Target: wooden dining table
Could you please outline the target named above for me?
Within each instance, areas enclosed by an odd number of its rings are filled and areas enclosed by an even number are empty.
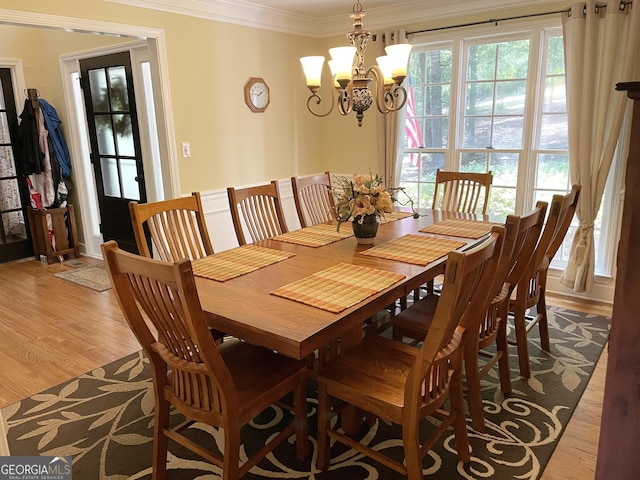
[[[339,338],[342,349],[361,341],[363,322],[443,272],[447,254],[425,265],[421,265],[362,254],[369,249],[409,235],[430,236],[458,241],[462,249],[478,243],[484,238],[468,238],[420,232],[424,228],[453,218],[489,222],[488,216],[424,210],[419,218],[408,217],[381,223],[373,245],[359,245],[353,235],[319,247],[312,247],[271,238],[253,245],[287,253],[293,256],[223,282],[195,275],[196,284],[201,304],[211,327],[254,344],[262,346],[296,359],[303,359]],[[273,294],[273,291],[321,271],[341,264],[369,267],[401,274],[402,278],[386,288],[339,312],[332,312]],[[341,224],[340,232],[351,233],[351,224]]]

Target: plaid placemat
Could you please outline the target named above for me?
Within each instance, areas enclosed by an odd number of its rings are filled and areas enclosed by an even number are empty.
[[[390,213],[385,213],[383,217],[381,217],[381,223],[391,222],[413,216],[413,213],[407,212],[392,212]]]
[[[442,222],[420,229],[420,232],[429,233],[477,239],[490,232],[494,225],[500,225],[502,224],[489,222],[457,219],[449,219]]]
[[[273,240],[297,244],[305,246],[316,247],[322,246],[353,236],[350,226],[342,226],[341,232],[338,232],[335,225],[321,224],[300,229],[273,237]]]
[[[192,266],[194,275],[222,282],[246,274],[264,267],[281,261],[295,255],[294,253],[286,252],[253,245],[245,245],[236,248],[202,258],[192,262]]]
[[[431,262],[466,244],[466,242],[409,234],[396,239],[360,252],[360,254],[420,265],[426,265]]]
[[[385,289],[404,278],[404,274],[345,263],[341,263],[274,290],[271,294],[296,301],[334,313],[338,313]]]

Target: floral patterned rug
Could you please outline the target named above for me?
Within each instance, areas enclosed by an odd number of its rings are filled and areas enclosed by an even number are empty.
[[[473,459],[467,466],[456,461],[452,432],[445,435],[424,460],[424,474],[453,479],[515,478],[533,480],[539,478],[586,385],[608,337],[610,319],[549,306],[552,349],[551,355],[540,351],[535,334],[530,340],[532,376],[528,381],[517,376],[517,360],[513,354],[511,359],[514,395],[506,399],[501,394],[496,371],[484,378],[484,404],[487,422],[486,432],[481,434],[473,430],[468,419],[468,427]],[[7,425],[11,455],[73,456],[73,478],[85,480],[150,479],[154,401],[147,359],[140,352],[83,375],[63,384],[4,408],[2,412]],[[339,443],[332,447],[330,471],[322,472],[315,469],[316,448],[315,429],[316,398],[314,386],[310,383],[308,399],[312,453],[304,463],[297,460],[291,442],[285,442],[246,475],[246,479],[395,480],[405,478]],[[220,469],[170,441],[169,478],[177,480],[206,480],[220,478]],[[244,450],[254,453],[290,413],[274,406],[243,429]],[[400,428],[381,420],[376,425],[362,432],[361,440],[397,458],[402,456]],[[204,425],[196,424],[190,428],[190,434],[218,446],[222,445],[223,434]],[[435,427],[425,420],[421,426],[425,433]],[[174,414],[173,421],[179,423],[180,415]]]

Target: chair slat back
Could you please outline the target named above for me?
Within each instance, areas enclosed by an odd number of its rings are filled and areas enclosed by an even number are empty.
[[[464,213],[479,213],[486,214],[488,206],[490,187],[492,183],[492,172],[481,173],[465,172],[445,171],[438,169],[436,173],[436,181],[432,208],[436,210],[452,211]]]
[[[145,229],[149,231],[152,243],[160,260],[172,263],[183,258],[193,260],[201,258],[214,253],[205,222],[200,195],[196,191],[190,197],[186,197],[142,204],[130,201],[129,208],[139,254],[151,259],[152,255],[146,240]]]
[[[432,396],[448,387],[451,376],[450,365],[450,355],[456,351],[464,331],[463,323],[464,315],[473,310],[475,314],[484,315],[494,294],[494,274],[499,262],[504,240],[505,228],[497,225],[489,237],[479,245],[465,252],[453,251],[449,253],[445,269],[442,291],[433,319],[418,356],[405,385],[405,405],[414,402],[409,410],[418,408]]]
[[[201,308],[193,277],[190,260],[183,259],[175,263],[162,262],[131,254],[119,249],[113,240],[102,245],[104,260],[117,298],[127,321],[150,361],[157,395],[164,395],[164,388],[169,385],[180,407],[209,414],[222,414],[225,406],[235,398],[235,388],[229,372],[211,335]],[[147,322],[153,326],[152,331]]]
[[[322,175],[317,175],[305,177],[291,177],[294,199],[301,226],[306,227],[329,221],[335,218],[335,205],[333,197],[330,192],[331,188],[331,180],[329,171]]]
[[[244,234],[243,224],[245,225],[253,242],[268,239],[288,231],[286,224],[277,182],[273,180],[270,184],[244,188],[229,187],[227,190],[233,222],[239,244],[244,245],[248,243]]]

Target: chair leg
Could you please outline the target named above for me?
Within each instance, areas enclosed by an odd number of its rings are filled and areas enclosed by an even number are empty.
[[[410,423],[402,426],[402,430],[403,444],[405,456],[407,475],[407,480],[423,480],[424,478],[422,468],[422,458],[420,452],[421,447],[419,439],[418,428],[418,422]]]
[[[450,415],[454,415],[454,419],[453,423],[457,454],[460,461],[466,463],[470,463],[470,448],[465,419],[464,402],[460,375],[457,371],[452,377],[449,395],[451,407]]]
[[[518,311],[514,311],[514,322],[516,338],[517,349],[519,364],[520,375],[526,378],[530,378],[530,372],[526,325],[525,312],[526,311],[518,309]]]
[[[498,362],[499,373],[501,389],[504,394],[508,395],[512,393],[512,389],[511,376],[509,362],[509,353],[506,328],[506,313],[504,317],[505,320],[501,320],[498,330],[496,340],[497,350],[500,355]]]
[[[477,432],[484,432],[485,428],[484,416],[478,363],[478,357],[477,340],[473,338],[467,338],[465,346],[465,359],[464,359],[466,378],[467,390],[467,400],[472,421],[473,427]]]
[[[536,307],[537,311],[540,316],[539,325],[539,330],[541,345],[542,350],[549,352],[550,350],[550,344],[548,323],[547,314],[545,294],[545,288],[541,287],[539,298],[539,300]]]
[[[296,445],[296,452],[298,460],[303,460],[308,456],[309,450],[308,427],[305,384],[304,380],[300,380],[294,389],[294,405],[295,423]]]
[[[330,460],[330,445],[328,433],[331,423],[330,406],[328,394],[326,385],[320,383],[318,386],[318,409],[317,413],[318,419],[317,433],[318,437],[318,451],[316,463],[318,469],[325,471],[329,468]]]
[[[224,433],[224,442],[223,469],[222,480],[239,480],[239,460],[240,462],[239,452],[241,444],[240,427],[237,420],[230,425],[229,422],[225,422]]]
[[[168,438],[163,431],[169,428],[169,403],[156,393],[156,398],[160,399],[157,406],[155,417],[154,434],[152,469],[152,480],[165,480],[167,472],[167,460]]]

